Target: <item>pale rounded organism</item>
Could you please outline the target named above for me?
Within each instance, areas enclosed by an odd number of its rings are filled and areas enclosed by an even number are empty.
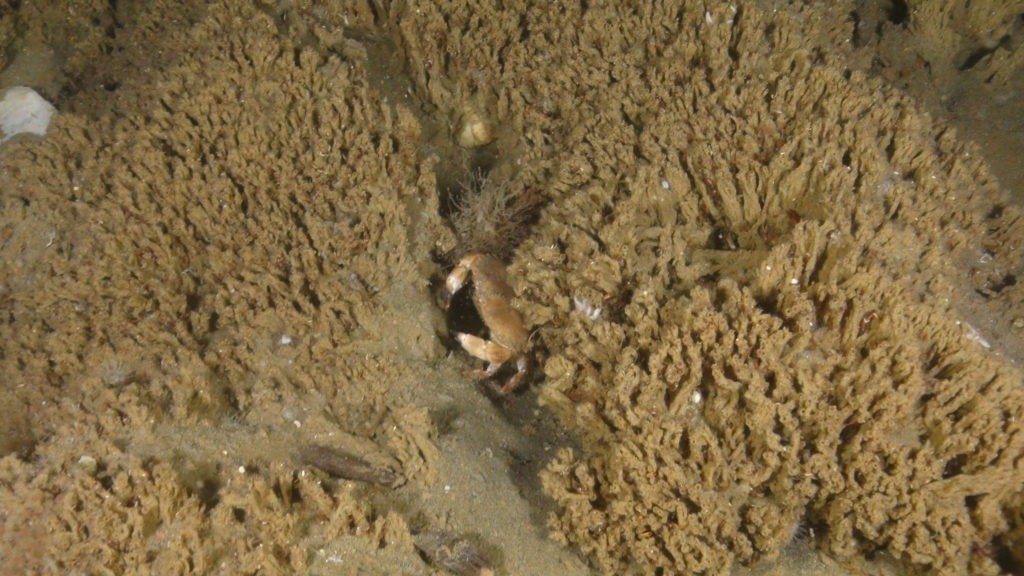
[[[491,121],[483,114],[474,108],[470,108],[463,113],[459,121],[456,136],[457,141],[459,145],[465,148],[473,148],[486,145],[495,140],[494,128]]]

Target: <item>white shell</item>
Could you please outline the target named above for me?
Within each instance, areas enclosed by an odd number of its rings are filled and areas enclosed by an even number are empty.
[[[494,132],[490,122],[481,114],[474,110],[471,110],[463,114],[457,134],[457,141],[460,146],[467,148],[474,148],[488,144],[494,140]]]
[[[31,88],[16,86],[8,89],[0,103],[0,142],[4,142],[19,133],[29,133],[41,136],[45,135],[50,119],[55,111],[54,107]]]

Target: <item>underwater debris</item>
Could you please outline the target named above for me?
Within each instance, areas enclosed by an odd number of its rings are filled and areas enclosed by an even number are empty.
[[[493,576],[495,572],[491,564],[483,555],[473,543],[468,540],[457,538],[443,531],[426,531],[414,535],[414,545],[430,562],[460,576]]]
[[[603,309],[601,306],[597,305],[586,299],[575,295],[572,300],[574,309],[584,315],[589,321],[595,321],[599,319],[602,313]]]
[[[41,97],[35,90],[22,86],[14,86],[6,90],[0,100],[0,142],[4,142],[18,134],[28,133],[44,137],[55,110],[54,106]]]
[[[328,474],[342,479],[369,483],[379,485],[394,487],[404,482],[403,475],[387,467],[376,466],[362,459],[343,452],[337,449],[321,445],[308,445],[300,448],[298,456],[301,463],[317,468]]]
[[[468,253],[477,252],[491,255],[503,261],[507,262],[513,251],[526,236],[529,227],[536,218],[541,204],[541,195],[511,180],[475,172],[468,182],[464,183],[459,194],[452,199],[453,205],[450,221],[456,233],[459,247],[456,259]]]

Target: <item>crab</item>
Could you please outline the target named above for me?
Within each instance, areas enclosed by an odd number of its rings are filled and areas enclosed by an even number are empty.
[[[500,389],[500,394],[506,395],[518,388],[527,376],[529,369],[530,335],[519,312],[510,304],[514,294],[508,283],[505,267],[496,257],[485,254],[475,252],[464,255],[445,280],[444,299],[446,309],[455,293],[464,287],[471,275],[474,288],[472,299],[476,309],[489,332],[489,340],[472,334],[457,332],[456,338],[463,348],[473,357],[489,362],[486,369],[467,372],[468,376],[480,379],[493,377],[503,365],[514,360],[516,365],[516,373],[509,378]]]

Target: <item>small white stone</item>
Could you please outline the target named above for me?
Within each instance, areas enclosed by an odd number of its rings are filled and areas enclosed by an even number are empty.
[[[284,334],[280,336],[279,340],[279,344],[282,345],[289,345],[292,343],[292,339],[290,335]]]
[[[246,472],[246,470],[244,466],[239,466],[238,469],[238,473],[241,474],[245,474]]]
[[[54,107],[31,88],[20,86],[8,88],[0,102],[0,142],[3,142],[18,134],[27,133],[44,136],[51,118],[56,111]]]
[[[596,306],[583,298],[573,297],[573,302],[575,310],[581,313],[591,321],[596,321],[600,316],[602,312],[602,307]]]
[[[90,475],[95,475],[98,469],[98,464],[95,458],[88,455],[84,455],[79,458],[76,464],[79,469]]]

